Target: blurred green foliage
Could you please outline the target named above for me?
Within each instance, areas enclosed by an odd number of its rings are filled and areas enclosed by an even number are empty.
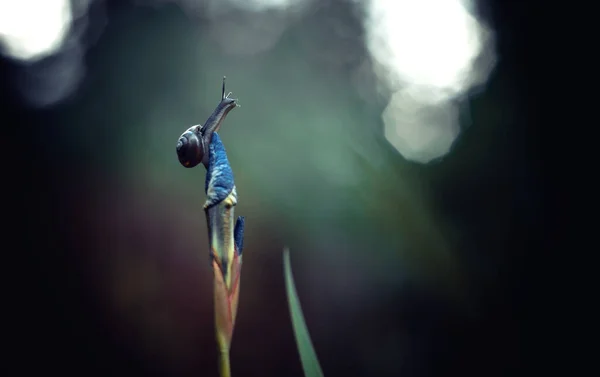
[[[322,377],[323,374],[306,325],[297,293],[295,287],[291,266],[289,250],[285,249],[283,254],[284,262],[284,273],[286,289],[291,319],[297,345],[305,377]]]

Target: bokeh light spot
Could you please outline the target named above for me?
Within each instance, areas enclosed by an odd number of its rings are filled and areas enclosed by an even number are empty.
[[[60,48],[68,32],[72,18],[71,6],[69,0],[47,0],[43,1],[27,0],[0,0],[0,43],[6,55],[21,60],[30,60],[34,61],[54,53]]]
[[[460,131],[458,120],[458,109],[452,103],[428,103],[422,100],[410,90],[403,90],[395,93],[390,100],[382,115],[385,126],[385,138],[408,160],[423,163],[427,163],[449,152],[453,143]]]
[[[490,34],[466,8],[466,0],[370,0],[365,3],[367,18],[365,22],[367,46],[375,65],[375,72],[382,86],[393,94],[383,116],[386,138],[407,159],[419,162],[427,162],[448,153],[454,140],[459,134],[458,114],[452,101],[463,96],[474,86],[486,81],[495,63],[495,55],[489,47]],[[479,59],[484,54],[486,59]]]

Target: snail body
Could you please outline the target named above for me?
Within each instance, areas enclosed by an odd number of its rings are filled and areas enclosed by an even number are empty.
[[[237,99],[229,98],[230,93],[225,96],[225,78],[224,76],[222,87],[222,96],[221,101],[203,126],[195,125],[187,129],[179,138],[176,149],[179,161],[185,168],[191,168],[196,166],[201,162],[207,169],[209,160],[208,156],[209,146],[212,138],[212,134],[218,130],[229,111],[238,106]]]

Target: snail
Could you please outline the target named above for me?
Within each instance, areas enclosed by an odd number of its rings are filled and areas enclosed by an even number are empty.
[[[196,166],[201,162],[208,170],[209,154],[209,147],[213,133],[218,130],[229,111],[238,106],[237,99],[230,98],[231,92],[225,95],[225,83],[226,77],[223,76],[221,101],[203,126],[199,125],[195,125],[186,130],[179,138],[176,148],[179,161],[185,168],[191,168]]]

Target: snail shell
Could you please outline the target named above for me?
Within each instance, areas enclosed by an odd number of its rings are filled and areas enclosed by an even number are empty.
[[[179,161],[185,168],[191,168],[203,162],[207,151],[204,138],[200,131],[202,126],[197,125],[191,127],[182,134],[178,140],[176,149]]]

